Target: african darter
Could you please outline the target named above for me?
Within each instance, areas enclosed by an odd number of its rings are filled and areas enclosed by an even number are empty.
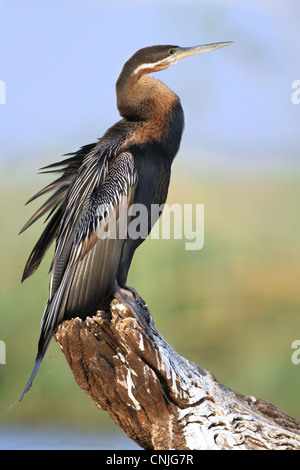
[[[40,365],[50,341],[58,326],[63,321],[77,316],[84,318],[102,308],[114,297],[124,301],[134,293],[136,299],[140,300],[136,291],[126,286],[127,275],[135,250],[146,237],[103,236],[111,219],[118,223],[128,217],[128,208],[134,204],[143,204],[148,212],[146,236],[156,221],[150,216],[152,204],[164,204],[167,197],[172,162],[179,148],[184,124],[183,110],[177,95],[161,82],[147,75],[165,69],[187,56],[227,46],[229,41],[193,47],[183,47],[164,45],[143,48],[137,52],[126,62],[116,83],[117,107],[122,118],[114,125],[95,143],[84,146],[75,153],[67,154],[69,158],[42,168],[48,171],[60,173],[60,177],[33,196],[28,203],[50,191],[55,192],[30,219],[23,228],[21,233],[49,210],[48,223],[30,255],[24,270],[22,281],[34,273],[51,244],[55,239],[55,250],[51,267],[50,293],[43,316],[36,360],[31,376],[21,396],[20,401],[29,389]]]

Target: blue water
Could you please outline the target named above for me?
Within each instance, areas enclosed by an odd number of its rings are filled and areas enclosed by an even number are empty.
[[[0,450],[141,450],[139,446],[123,434],[119,433],[106,434],[99,432],[84,432],[80,433],[72,430],[29,428],[0,427]]]

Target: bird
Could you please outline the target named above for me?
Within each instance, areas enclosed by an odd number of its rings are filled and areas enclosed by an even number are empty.
[[[188,47],[169,45],[157,45],[139,49],[124,65],[116,83],[116,103],[121,119],[113,125],[94,143],[82,146],[78,151],[63,155],[65,159],[41,168],[43,173],[59,173],[59,177],[28,200],[26,204],[48,193],[53,193],[45,203],[37,210],[20,231],[22,233],[47,212],[46,224],[25,265],[22,282],[36,271],[49,247],[54,243],[54,253],[50,269],[49,295],[42,318],[36,358],[32,372],[19,400],[20,402],[31,387],[50,342],[57,328],[63,321],[76,317],[84,319],[107,305],[112,298],[117,298],[126,304],[126,300],[133,298],[147,307],[135,289],[126,285],[128,273],[135,251],[150,232],[156,220],[150,216],[152,204],[164,205],[167,197],[170,180],[172,163],[179,149],[184,127],[184,113],[179,97],[162,82],[148,75],[166,69],[185,57],[227,46],[231,41]],[[143,222],[146,226],[146,236],[128,236],[128,224],[133,218],[128,214],[133,204],[142,204],[147,210],[148,215]],[[117,227],[125,226],[125,235],[109,236],[108,228],[113,220]]]

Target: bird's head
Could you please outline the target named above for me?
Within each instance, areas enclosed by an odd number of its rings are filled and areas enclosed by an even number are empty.
[[[231,44],[233,42],[221,42],[219,43],[215,43],[189,47],[182,47],[171,45],[161,45],[146,47],[137,51],[129,60],[125,65],[130,69],[130,74],[138,76],[163,70],[175,64],[180,60],[185,57],[192,55],[214,50]]]
[[[160,108],[168,108],[165,99],[169,96],[172,102],[176,95],[170,91],[166,93],[167,87],[163,85],[152,77],[146,77],[147,74],[163,70],[175,64],[180,60],[185,57],[196,54],[217,49],[231,44],[231,42],[222,42],[191,47],[182,47],[171,45],[161,45],[146,47],[137,51],[124,65],[116,84],[117,104],[120,115],[129,119],[144,120],[149,118],[149,113],[153,113],[153,106],[150,106],[154,96],[158,98],[159,94],[163,102],[163,106],[158,106],[158,100],[155,105]]]

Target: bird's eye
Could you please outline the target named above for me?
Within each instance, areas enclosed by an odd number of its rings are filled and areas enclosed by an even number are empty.
[[[169,55],[173,55],[175,53],[176,49],[174,48],[170,48],[168,52]]]

